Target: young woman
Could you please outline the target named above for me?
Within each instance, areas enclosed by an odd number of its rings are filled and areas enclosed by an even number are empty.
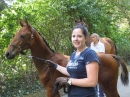
[[[95,86],[97,85],[98,79],[98,78],[99,60],[97,55],[95,51],[87,47],[86,44],[87,37],[86,36],[88,35],[88,31],[86,27],[82,25],[77,25],[73,28],[71,37],[72,43],[76,49],[77,50],[73,52],[67,65],[66,68],[59,65],[49,60],[48,60],[45,62],[49,65],[47,66],[52,66],[56,68],[57,70],[66,75],[70,77],[68,78],[64,77],[60,77],[56,79],[56,83],[60,83],[58,84],[63,85],[68,84],[69,86],[69,90],[68,97],[97,97]]]
[[[92,40],[92,42],[90,46],[91,49],[93,49],[95,52],[101,52],[101,53],[105,53],[105,47],[104,44],[102,42],[100,42],[100,36],[97,33],[94,33],[91,35],[91,40]],[[99,95],[99,97],[105,97],[105,95],[101,87],[100,87],[100,85],[98,85],[96,86],[96,90],[98,95]],[[99,86],[99,87],[98,86]]]

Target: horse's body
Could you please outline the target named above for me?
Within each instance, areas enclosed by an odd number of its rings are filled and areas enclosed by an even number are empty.
[[[104,45],[105,47],[105,53],[110,54],[116,54],[117,56],[117,51],[115,43],[109,38],[107,37],[101,37],[100,40]],[[86,23],[83,21],[81,17],[80,16],[80,20],[75,19],[76,26],[78,24],[79,24],[83,25],[87,27]],[[88,47],[89,47],[92,41],[90,37],[90,35],[88,35],[88,39],[87,43],[86,43]]]
[[[69,59],[69,56],[58,53],[56,53],[50,48],[45,40],[46,39],[43,39],[37,31],[31,27],[31,26],[26,19],[25,21],[26,23],[26,25],[22,25],[24,24],[21,22],[20,23],[22,27],[19,31],[15,36],[10,45],[7,49],[6,53],[6,57],[9,59],[12,59],[17,55],[22,52],[26,49],[30,49],[32,54],[32,56],[34,56],[45,59],[46,60],[51,60],[59,64],[60,65],[65,67],[66,66]],[[125,62],[117,56],[112,54],[106,54],[98,53],[99,59],[100,59],[99,74],[99,82],[105,92],[106,96],[109,97],[119,97],[117,90],[118,69],[118,62],[119,62],[122,68],[121,76],[122,74],[121,80],[124,85],[127,85],[128,83],[128,73]],[[40,80],[43,86],[46,88],[47,92],[47,97],[60,97],[60,96],[59,92],[57,96],[53,95],[53,91],[54,89],[53,85],[51,81],[49,68],[46,65],[44,61],[38,60],[34,58],[33,57],[34,64],[38,71]],[[52,73],[52,76],[54,80],[55,81],[57,77],[65,76],[53,68],[50,68]]]

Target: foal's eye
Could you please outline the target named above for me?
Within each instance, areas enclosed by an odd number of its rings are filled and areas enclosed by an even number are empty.
[[[25,38],[25,35],[21,35],[20,38]]]

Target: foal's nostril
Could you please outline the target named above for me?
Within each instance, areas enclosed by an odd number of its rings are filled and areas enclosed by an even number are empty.
[[[5,55],[7,59],[13,59],[15,56],[15,54],[11,52],[6,52]]]
[[[5,55],[7,59],[9,56],[9,52],[5,52],[7,53]]]

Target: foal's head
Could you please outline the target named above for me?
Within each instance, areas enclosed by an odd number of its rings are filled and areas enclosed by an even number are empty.
[[[26,18],[25,19],[25,24],[22,23],[22,21],[20,21],[21,28],[16,34],[12,40],[10,44],[7,49],[6,53],[5,54],[8,59],[13,59],[16,55],[20,54],[18,53],[24,54],[23,50],[28,49],[30,46],[33,38],[34,28],[32,28],[30,24],[28,22]]]
[[[87,27],[86,23],[83,21],[82,17],[80,17],[80,20],[75,19],[75,20],[76,25],[80,25],[78,24],[83,25],[86,27]]]

